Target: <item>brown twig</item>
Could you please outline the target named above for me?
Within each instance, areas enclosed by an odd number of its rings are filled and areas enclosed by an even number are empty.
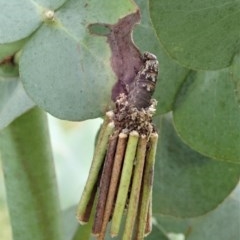
[[[107,226],[108,223],[112,213],[114,200],[115,199],[120,178],[121,170],[125,152],[127,141],[127,137],[129,136],[125,133],[120,133],[119,135],[117,147],[114,162],[113,168],[110,185],[108,193],[107,201],[106,203],[105,210],[102,227],[101,232],[98,238],[98,240],[104,240],[104,238]]]
[[[111,178],[114,159],[116,148],[119,132],[115,132],[109,139],[109,143],[107,153],[106,155],[102,173],[101,176],[99,191],[99,195],[96,208],[95,220],[94,221],[92,232],[96,237],[100,234],[102,227],[103,218],[104,214],[106,201]]]
[[[146,225],[145,228],[145,232],[144,236],[146,237],[147,236],[151,233],[152,229],[152,192],[150,198],[149,203],[147,217]]]

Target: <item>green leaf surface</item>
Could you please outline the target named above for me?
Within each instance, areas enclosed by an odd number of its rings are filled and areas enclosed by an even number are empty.
[[[75,216],[77,206],[72,206],[74,207],[71,207],[62,211],[62,224],[64,231],[63,239],[66,240],[72,240],[74,233],[76,230],[78,226]]]
[[[161,227],[158,226],[160,225],[153,224],[152,232],[146,237],[146,240],[171,240],[169,237],[168,239],[168,237]]]
[[[239,13],[240,1],[232,0],[227,1],[223,0],[183,0],[179,1],[171,0],[150,0],[150,13],[154,27],[161,42],[172,58],[176,59],[180,64],[193,69],[199,69],[212,70],[229,66],[233,57],[240,47],[240,28],[239,24],[240,18],[240,11]]]
[[[196,218],[184,219],[180,219],[164,216],[155,216],[158,224],[164,227],[168,233],[173,233],[178,234],[183,233],[186,240],[201,240],[205,239],[218,240],[234,240],[240,238],[240,232],[239,228],[240,220],[239,216],[240,206],[240,202],[239,198],[235,198],[232,194],[226,201],[213,211],[203,216]]]
[[[186,145],[181,140],[177,135],[170,120],[165,116],[160,122],[157,118],[157,124],[160,130],[160,137],[157,151],[157,155],[155,171],[153,197],[153,213],[156,214],[160,213],[178,217],[189,217],[198,216],[210,211],[217,207],[230,193],[238,183],[240,174],[240,166],[237,164],[213,160],[198,153],[192,150]]]
[[[239,214],[240,210],[240,201],[232,199],[226,204],[220,207],[218,211],[212,213],[205,217],[200,218],[199,221],[192,221],[193,229],[189,235],[188,234],[187,240],[200,240],[204,239],[219,240],[225,240],[240,239],[240,232],[239,228],[240,222]]]
[[[23,47],[25,43],[28,39],[28,38],[24,39],[14,42],[5,44],[0,44],[0,61],[4,59],[6,57],[10,56],[14,54]]]
[[[0,129],[2,129],[8,125],[14,120],[21,115],[30,109],[34,106],[34,104],[26,94],[25,90],[23,88],[22,84],[19,80],[18,78],[5,78],[5,79],[0,77]]]
[[[180,86],[184,80],[189,70],[181,66],[172,60],[167,54],[161,45],[153,28],[149,15],[149,8],[148,1],[144,0],[135,0],[141,10],[141,23],[134,28],[133,35],[133,39],[136,44],[143,52],[146,51],[150,52],[154,54],[158,57],[159,65],[159,73],[157,86],[155,90],[154,97],[158,102],[157,109],[157,113],[165,113],[171,110],[173,105],[176,94]]]
[[[62,220],[63,218],[62,224],[63,222],[64,235],[63,239],[66,240],[79,240],[83,239],[85,240],[89,240],[92,234],[91,235],[93,220],[93,213],[90,219],[90,222],[84,225],[80,225],[77,220],[76,215],[76,213],[77,205],[74,205],[63,211],[62,212]]]
[[[100,116],[105,111],[109,104],[111,97],[111,89],[116,80],[112,70],[110,61],[111,53],[105,37],[90,35],[88,28],[89,24],[96,22],[114,24],[122,17],[136,10],[136,6],[131,2],[126,0],[120,3],[108,0],[88,2],[84,1],[70,0],[60,8],[55,17],[55,24],[48,24],[41,27],[26,46],[20,59],[20,76],[23,81],[25,89],[33,100],[38,105],[58,118],[72,120],[83,120]],[[114,11],[109,11],[109,9],[114,9]]]
[[[106,102],[110,100],[111,88],[114,82],[114,77],[104,59],[99,59],[86,48],[80,45],[77,41],[60,29],[43,26],[35,35],[32,40],[27,46],[20,60],[20,75],[26,90],[35,103],[53,115],[61,119],[76,120],[83,120],[98,117],[106,107]],[[110,57],[105,51],[102,56],[107,62]],[[42,44],[47,38],[48,43],[43,49]]]
[[[12,63],[12,58],[9,63],[8,61],[4,63],[1,63],[0,66],[0,79],[3,78],[11,78],[18,77],[19,75],[19,69],[18,65],[13,62]]]
[[[9,43],[15,42],[24,38],[25,38],[31,34],[38,28],[42,21],[41,16],[41,11],[42,11],[41,7],[35,4],[34,1],[24,0],[19,1],[17,0],[11,0],[7,1],[3,0],[0,0],[0,44]]]
[[[34,0],[34,3],[40,6],[38,7],[42,7],[41,6],[47,9],[51,10],[55,10],[65,3],[68,0]]]
[[[234,84],[232,80],[232,73],[231,69],[227,68],[219,71],[200,71],[190,74],[178,97],[174,110],[174,122],[178,133],[184,141],[195,150],[215,159],[240,163],[240,110],[235,97],[234,90]]]
[[[234,57],[232,65],[230,66],[230,70],[232,74],[232,78],[234,85],[234,91],[236,99],[238,103],[239,106],[240,104],[240,54],[238,54]]]
[[[4,174],[8,205],[11,221],[13,240],[41,240],[46,239],[57,240],[61,239],[60,216],[57,188],[56,183],[51,148],[48,133],[47,119],[44,113],[40,110],[35,108],[14,121],[10,126],[2,131],[0,135],[0,147],[3,170]]]

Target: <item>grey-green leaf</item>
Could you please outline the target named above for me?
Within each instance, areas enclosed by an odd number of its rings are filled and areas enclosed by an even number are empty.
[[[34,32],[41,23],[41,13],[42,9],[32,1],[26,0],[20,0],[22,1],[14,0],[10,0],[6,1],[4,0],[0,0],[0,44],[15,42],[24,38],[25,38]]]
[[[153,223],[152,231],[146,238],[146,240],[171,240],[166,234],[163,230],[163,229],[158,226],[160,225],[154,224]]]
[[[34,0],[35,3],[38,4],[38,5],[50,10],[54,10],[58,8],[66,2],[68,0]]]
[[[153,213],[156,214],[160,213],[173,216],[182,217],[192,217],[201,215],[214,209],[228,196],[238,183],[240,174],[240,165],[221,161],[217,161],[202,155],[186,146],[177,135],[170,120],[166,115],[162,121],[157,120],[157,124],[160,129],[160,137],[158,146],[154,181],[153,202]]]
[[[76,211],[77,207],[78,206],[74,205],[66,209],[61,212],[62,216],[62,226],[64,231],[63,234],[63,239],[66,240],[72,240],[75,233],[79,225],[75,216],[76,215]]]
[[[217,209],[205,215],[201,216],[197,218],[184,219],[174,218],[166,216],[156,216],[157,222],[163,226],[169,233],[181,234],[185,235],[185,240],[201,240],[205,239],[218,240],[234,240],[240,238],[239,224],[240,224],[239,214],[240,208],[239,199],[235,195],[236,191],[240,192],[239,191],[239,186],[234,192],[223,204],[219,205]]]
[[[105,37],[94,36],[89,33],[88,29],[89,23],[115,23],[122,17],[132,12],[136,11],[136,7],[132,2],[125,0],[121,4],[109,0],[105,0],[100,2],[95,0],[91,4],[75,0],[70,0],[60,8],[56,14],[55,23],[43,25],[34,35],[31,40],[25,47],[20,60],[20,76],[26,90],[35,103],[53,115],[61,119],[76,120],[82,120],[99,117],[106,111],[111,100],[111,91],[116,79],[111,67],[110,59],[111,53]],[[110,11],[107,7],[111,7],[114,11]]]
[[[34,106],[34,104],[26,94],[25,90],[23,88],[22,84],[19,80],[18,78],[5,78],[5,79],[0,77],[0,129],[2,129],[8,125],[14,120],[21,115],[30,109]]]
[[[20,60],[20,75],[26,90],[35,103],[58,118],[72,120],[82,120],[99,117],[107,106],[107,101],[110,100],[111,88],[114,82],[114,77],[109,68],[110,64],[109,62],[110,57],[107,51],[102,53],[102,59],[92,53],[90,49],[83,45],[60,29],[43,25],[38,31],[26,47]],[[101,47],[100,41],[98,47]]]
[[[165,113],[171,110],[173,105],[176,94],[181,85],[185,78],[189,70],[181,66],[174,61],[168,56],[163,48],[160,43],[154,30],[150,19],[149,12],[149,6],[148,1],[144,0],[136,0],[136,2],[139,6],[141,10],[141,23],[134,28],[133,36],[135,44],[143,51],[147,51],[157,55],[159,63],[159,74],[157,86],[155,90],[154,97],[158,102],[157,109],[157,113]]]
[[[150,13],[154,27],[161,42],[164,47],[174,59],[183,65],[193,69],[217,69],[229,66],[234,55],[239,51],[240,43],[240,28],[239,24],[240,18],[240,11],[239,13],[240,1],[232,0],[227,1],[223,0],[183,0],[179,1],[171,0],[150,0]]]
[[[234,90],[236,91],[234,91],[236,99],[238,103],[239,106],[240,104],[240,54],[238,54],[234,57],[232,65],[231,64],[230,69],[232,74],[232,78],[234,85]]]
[[[10,56],[14,54],[23,47],[25,43],[28,39],[28,38],[24,39],[14,42],[5,44],[0,44],[0,61],[4,59],[6,57]]]
[[[200,71],[191,74],[180,92],[173,112],[174,114],[174,122],[178,133],[181,137],[190,147],[203,154],[216,159],[221,160],[234,162],[240,164],[240,110],[235,97],[234,88],[234,84],[232,80],[232,70],[228,68],[217,71]]]

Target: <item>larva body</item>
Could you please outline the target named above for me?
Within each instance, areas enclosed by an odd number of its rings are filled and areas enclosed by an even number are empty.
[[[138,109],[146,108],[150,106],[151,104],[151,99],[154,92],[157,80],[158,72],[158,61],[155,55],[152,54],[148,52],[144,52],[143,59],[144,63],[143,67],[138,73],[129,89],[128,97],[128,101],[130,105],[134,106]]]

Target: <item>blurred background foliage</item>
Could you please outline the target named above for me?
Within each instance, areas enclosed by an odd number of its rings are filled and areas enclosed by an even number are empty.
[[[102,121],[102,119],[89,120],[77,123],[59,120],[49,115],[48,117],[56,171],[61,207],[63,214],[63,222],[65,230],[65,235],[64,240],[74,239],[82,239],[80,238],[72,238],[77,228],[78,224],[75,218],[76,205],[78,202],[86,180],[92,157],[95,136]],[[240,191],[238,186],[227,199],[214,210],[202,216],[194,218],[187,218],[183,219],[166,216],[159,214],[154,214],[154,225],[152,234],[146,239],[153,240],[161,239],[166,240],[207,240],[212,235],[211,240],[236,240],[240,236],[239,223],[240,219],[239,217],[240,207],[239,203],[240,199]],[[10,220],[8,213],[3,178],[2,167],[0,169],[0,239],[7,240],[12,240]],[[111,239],[108,235],[107,240]],[[65,221],[69,224],[64,224]]]
[[[48,119],[52,145],[53,149],[59,193],[60,197],[61,209],[64,210],[76,205],[79,200],[82,191],[85,183],[91,162],[91,158],[94,146],[94,142],[95,136],[102,121],[101,119],[90,120],[77,123],[59,120],[49,115]],[[9,215],[8,215],[6,198],[4,184],[2,168],[0,166],[0,239],[7,240],[11,240],[11,229]],[[74,215],[70,217],[75,221],[75,217]]]

